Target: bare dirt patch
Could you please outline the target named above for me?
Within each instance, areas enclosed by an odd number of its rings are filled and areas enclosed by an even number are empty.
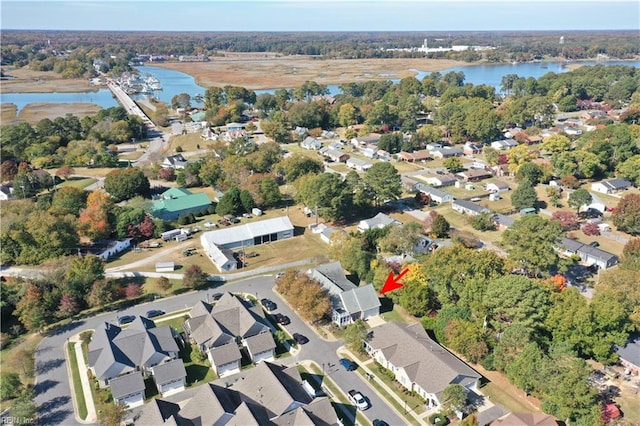
[[[394,59],[322,60],[307,56],[293,56],[279,57],[273,54],[262,54],[255,53],[246,55],[236,54],[227,54],[223,57],[214,57],[212,61],[201,63],[171,63],[157,64],[157,66],[176,70],[192,75],[198,84],[204,87],[232,85],[251,89],[286,88],[299,86],[306,81],[314,81],[320,84],[338,84],[362,81],[396,79],[417,75],[416,70],[433,72],[468,64],[464,62],[441,59]]]
[[[0,92],[5,93],[32,93],[69,92],[84,92],[97,91],[98,88],[90,85],[88,79],[78,78],[62,78],[59,74],[52,72],[34,71],[27,68],[21,68],[17,69],[10,69],[4,70],[5,74],[12,78],[3,79],[0,85]]]

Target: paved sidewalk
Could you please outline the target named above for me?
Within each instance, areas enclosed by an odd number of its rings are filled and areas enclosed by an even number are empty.
[[[373,360],[369,360],[364,363],[358,362],[359,367],[363,369],[369,376],[370,380],[374,381],[402,406],[406,405],[404,400],[403,400],[391,389],[371,371],[367,365],[373,363]],[[408,420],[414,419],[419,425],[428,425],[426,417],[430,413],[428,412],[422,415],[418,415],[411,410],[404,414],[398,410],[393,405],[389,404],[389,405],[397,415]],[[359,360],[356,356],[344,346],[341,346],[337,351],[338,356],[341,357],[345,355],[348,355],[350,359]],[[380,394],[377,389],[370,385],[370,388],[375,392],[379,394],[381,398],[386,400],[388,399],[386,395],[380,395]],[[412,419],[408,418],[409,415]]]
[[[69,339],[67,344],[72,346],[75,351],[78,369],[87,410],[87,416],[84,420],[80,418],[77,412],[77,402],[75,399],[75,391],[73,388],[74,383],[72,377],[68,378],[72,389],[72,398],[74,402],[74,408],[76,411],[74,414],[78,422],[86,424],[95,424],[97,421],[97,415],[87,372],[87,367],[83,355],[81,342],[79,334],[76,334]],[[70,375],[71,377],[71,371],[69,371]]]

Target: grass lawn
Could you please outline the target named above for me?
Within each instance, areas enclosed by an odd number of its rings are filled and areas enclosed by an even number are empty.
[[[183,135],[174,135],[169,138],[168,149],[173,153],[177,147],[181,147],[184,153],[192,152],[201,149],[206,149],[208,145],[212,142],[203,140],[200,133],[190,133]]]
[[[624,247],[623,243],[616,241],[602,235],[598,236],[590,236],[584,235],[583,231],[578,230],[576,231],[572,231],[566,234],[568,237],[577,239],[579,241],[585,244],[588,244],[594,241],[599,242],[599,249],[621,256]]]
[[[188,387],[202,383],[206,383],[214,380],[218,378],[207,359],[203,361],[199,361],[196,355],[199,350],[193,345],[187,344],[187,346],[181,349],[180,356],[183,360],[187,375],[186,381]]]
[[[413,396],[407,393],[405,388],[401,384],[387,376],[379,364],[375,363],[370,369],[375,372],[376,376],[385,383],[388,387],[394,391],[396,395],[406,402],[407,408],[420,415],[426,411],[425,405],[425,401],[417,396]],[[395,406],[397,407],[397,402],[388,396],[387,401],[393,401]],[[399,410],[404,413],[404,407],[400,407]],[[377,390],[378,388],[375,383],[373,383]]]
[[[399,162],[394,162],[392,163],[399,173],[403,173],[412,172],[423,170],[426,166],[426,163],[411,163],[403,161],[397,161]]]
[[[57,185],[57,189],[69,186],[77,188],[82,189],[96,182],[98,180],[94,178],[69,177],[69,179]]]
[[[533,413],[538,412],[528,404],[518,400],[517,397],[495,383],[491,382],[480,389],[481,393],[491,400],[495,404],[502,404],[508,411],[519,413]]]
[[[342,163],[329,163],[328,167],[333,170],[340,173],[347,173],[354,169],[351,169],[344,164]]]
[[[72,343],[74,344],[69,344],[67,348],[69,361],[69,366],[71,370],[73,382],[73,386],[75,398],[77,406],[78,412],[79,417],[84,420],[87,416],[88,413],[80,376],[80,372],[78,366],[75,348],[76,343]]]
[[[379,394],[383,396],[386,401],[390,404],[400,413],[406,413],[404,405],[399,403],[381,386],[374,380],[369,380],[369,384],[374,387]],[[407,415],[403,418],[408,424],[419,425],[420,423],[416,421],[413,417]],[[413,411],[417,414],[421,414],[425,412],[424,403]],[[358,373],[362,375],[359,371]]]
[[[23,384],[32,385],[34,381],[33,373],[25,378],[18,369],[21,367],[15,365],[22,360],[21,356],[26,354],[24,353],[17,356],[18,351],[25,350],[27,354],[32,353],[44,337],[38,333],[20,336],[12,341],[8,346],[0,351],[0,372],[4,373],[13,372],[20,374],[20,379]],[[8,409],[14,400],[0,401],[0,410]],[[32,355],[30,359],[31,364],[24,367],[29,368],[33,371],[35,359]]]
[[[157,327],[165,326],[169,326],[181,333],[183,332],[183,324],[188,316],[187,314],[191,309],[187,309],[183,311],[184,315],[176,318],[168,319],[163,320],[162,317],[154,318],[154,321]],[[180,312],[169,313],[170,315],[174,315]]]
[[[416,322],[416,319],[405,312],[401,312],[402,308],[401,309],[398,305],[394,305],[393,310],[385,312],[382,315],[383,319],[388,322],[392,322],[407,323]]]
[[[454,211],[449,203],[445,205],[441,205],[435,208],[438,213],[444,216],[451,226],[458,230],[470,232],[478,238],[484,241],[495,243],[502,238],[502,233],[499,231],[486,231],[484,232],[473,229],[471,225],[468,222],[468,217],[460,213]]]

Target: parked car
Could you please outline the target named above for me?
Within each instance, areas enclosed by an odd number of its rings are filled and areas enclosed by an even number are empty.
[[[224,219],[220,219],[219,221],[218,219],[218,224],[222,225],[227,226],[231,225],[231,222],[227,221],[229,220]]]
[[[148,317],[146,318],[151,318],[163,315],[165,314],[165,312],[161,310],[148,310],[146,316]]]
[[[374,419],[372,423],[373,425],[374,426],[389,426],[389,424],[383,420],[379,419]]]
[[[282,278],[281,277],[285,274],[282,272],[278,273],[275,276],[276,279]]]
[[[596,241],[593,241],[589,243],[589,246],[596,248],[599,247],[600,244]]]
[[[220,299],[223,295],[223,293],[213,293],[215,294],[211,295],[211,299],[214,301],[216,301]]]
[[[341,358],[339,361],[342,366],[348,371],[353,371],[357,369],[358,367],[358,365],[354,362],[346,358]]]
[[[270,312],[275,310],[278,308],[277,307],[276,303],[268,299],[264,298],[261,300],[261,304],[265,307],[266,310]]]
[[[298,344],[300,345],[304,345],[305,344],[309,341],[307,337],[298,333],[294,333],[293,336],[294,341]]]
[[[240,222],[240,219],[236,217],[231,217],[233,218],[228,219],[229,222],[233,224],[235,224]]]
[[[135,316],[131,315],[126,315],[118,317],[118,323],[121,325],[127,324],[132,322],[135,320]]]
[[[349,399],[358,409],[363,411],[369,408],[371,406],[370,405],[363,395],[358,391],[352,389],[348,391],[348,395]]]
[[[274,315],[274,318],[277,323],[283,325],[288,325],[290,324],[290,320],[289,317],[280,313],[278,313]]]

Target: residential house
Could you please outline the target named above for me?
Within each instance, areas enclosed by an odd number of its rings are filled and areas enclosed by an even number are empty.
[[[205,193],[201,192],[193,193],[187,189],[174,187],[169,189],[162,194],[159,199],[152,204],[151,210],[151,214],[156,217],[166,220],[176,220],[179,216],[208,209],[211,205],[211,201]]]
[[[11,183],[9,184],[0,184],[0,201],[4,201],[9,200],[13,198],[13,187]]]
[[[296,366],[287,367],[267,362],[263,362],[255,368],[241,372],[231,386],[226,378],[217,380],[198,387],[193,396],[179,405],[160,399],[156,399],[145,405],[135,420],[136,426],[217,425],[263,425],[272,424],[277,426],[294,425],[338,425],[339,421],[329,399],[325,397],[316,398],[309,384],[301,378]]]
[[[184,329],[189,339],[199,347],[206,354],[216,374],[221,377],[241,371],[241,351],[245,352],[248,358],[254,363],[273,360],[275,355],[275,345],[268,322],[265,318],[261,308],[254,306],[237,296],[227,292],[213,305],[203,301],[198,302],[189,313],[189,318],[184,323]]]
[[[457,147],[445,147],[436,149],[430,151],[431,157],[440,159],[455,157],[464,155],[462,149]]]
[[[134,371],[134,372],[114,378],[110,381],[111,393],[115,404],[122,404],[127,408],[132,408],[140,406],[144,404],[145,394],[145,384],[141,371]],[[178,360],[182,365],[182,360]]]
[[[233,123],[227,123],[225,127],[227,132],[236,132],[243,131],[244,127],[245,126],[241,123],[231,122]]]
[[[182,154],[177,154],[165,157],[160,167],[167,168],[172,168],[176,170],[180,169],[184,169],[188,163]]]
[[[379,149],[376,151],[376,155],[379,160],[384,161],[391,161],[392,157],[392,155],[388,152],[384,150],[380,149]]]
[[[595,265],[601,269],[607,269],[617,264],[619,260],[618,256],[600,249],[580,242],[576,240],[564,237],[560,240],[558,246],[556,246],[556,251],[566,256],[576,255],[580,257],[581,261],[588,266]]]
[[[334,141],[336,142],[333,142],[328,145],[329,147],[330,148],[338,151],[344,149],[345,144],[339,141]]]
[[[485,190],[492,193],[496,193],[505,192],[510,190],[510,188],[508,184],[502,181],[494,181],[496,182],[492,182],[485,185]]]
[[[363,137],[359,136],[351,140],[351,144],[355,146],[356,147],[365,147],[371,144],[373,145],[377,145],[381,135],[377,134],[370,134],[369,136]]]
[[[415,186],[417,190],[429,196],[432,202],[440,204],[453,201],[454,198],[453,195],[446,192],[425,184],[419,183]]]
[[[94,255],[106,261],[110,258],[130,248],[131,244],[132,238],[124,238],[126,239],[114,240],[102,240],[94,242],[91,246],[85,247],[81,249],[81,253]]]
[[[332,306],[332,322],[339,326],[345,326],[350,324],[358,319],[366,320],[371,317],[379,315],[379,309],[381,305],[376,292],[372,284],[368,284],[363,286],[358,287],[346,278],[345,274],[340,262],[331,262],[308,270],[306,273],[309,277],[317,282],[328,292]]]
[[[425,147],[427,151],[432,151],[438,149],[442,149],[443,147],[443,145],[439,143],[430,143],[425,146]]]
[[[213,131],[210,127],[205,127],[202,131],[201,136],[203,140],[211,140],[215,141],[219,139],[219,135]]]
[[[410,152],[401,151],[398,155],[398,160],[400,161],[413,162],[431,160],[431,155],[429,151],[425,149],[426,150],[415,151],[410,153]]]
[[[488,170],[482,169],[469,169],[471,170],[466,170],[455,174],[464,180],[462,181],[469,182],[477,182],[483,179],[487,178],[492,177],[492,173]]]
[[[495,141],[490,144],[491,147],[497,150],[507,150],[516,146],[518,146],[518,143],[513,139],[505,139],[503,140],[499,140]]]
[[[364,232],[371,229],[377,228],[382,229],[389,225],[402,225],[402,222],[396,219],[392,218],[387,215],[383,213],[378,213],[377,215],[369,219],[361,220],[357,227],[359,232]]]
[[[306,137],[308,134],[308,128],[297,126],[293,131],[299,138]]]
[[[497,419],[490,424],[493,426],[558,426],[559,424],[553,416],[542,413],[508,413],[507,415],[501,418]]]
[[[158,365],[152,368],[153,375],[153,379],[156,385],[157,390],[160,395],[164,397],[183,391],[185,389],[187,373],[182,360],[180,359],[177,359]]]
[[[450,186],[454,185],[457,181],[456,177],[450,173],[438,175],[430,176],[426,176],[424,179],[428,185],[435,187],[439,187]]]
[[[632,186],[631,182],[625,179],[610,179],[610,180],[593,183],[591,186],[591,190],[606,194],[611,194],[616,193],[620,191],[625,190]]]
[[[373,165],[372,163],[366,161],[351,157],[351,158],[347,159],[346,162],[347,167],[352,168],[358,171],[365,172],[369,170]]]
[[[362,155],[366,157],[371,159],[375,159],[378,157],[377,153],[377,149],[374,147],[367,147],[361,150]]]
[[[495,214],[493,217],[493,221],[495,225],[498,229],[502,231],[512,226],[515,221],[513,218],[502,214]]]
[[[491,166],[490,170],[491,170],[494,175],[494,176],[501,177],[507,177],[511,175],[508,164],[499,164],[501,165],[497,165]]]
[[[460,213],[465,214],[472,216],[478,215],[482,213],[490,213],[490,210],[487,208],[479,205],[467,200],[455,200],[452,204],[452,209]]]
[[[346,231],[343,230],[343,229],[331,227],[326,227],[325,229],[320,232],[320,237],[322,241],[330,245],[333,235],[336,234],[336,233],[346,235]]]
[[[463,153],[466,155],[474,155],[481,154],[483,149],[484,148],[480,145],[475,143],[470,142],[466,142],[463,147]]]
[[[542,143],[543,139],[543,137],[539,135],[526,135],[526,143],[529,145],[539,144]]]
[[[139,371],[145,375],[153,374],[153,367],[177,359],[179,350],[170,326],[156,327],[154,322],[139,315],[126,329],[113,324],[106,322],[95,330],[89,345],[88,356],[88,366],[101,387],[109,386],[111,380],[117,377]]]
[[[320,150],[321,154],[325,157],[330,159],[335,162],[346,162],[346,161],[349,157],[349,155],[345,153],[334,149],[329,147],[325,147]]]
[[[322,145],[320,141],[314,137],[308,136],[300,143],[300,146],[308,150],[318,150],[322,148]]]
[[[442,401],[442,393],[449,386],[453,384],[459,384],[467,391],[477,392],[481,376],[469,366],[449,352],[429,337],[425,330],[419,322],[406,325],[388,321],[386,324],[372,328],[364,344],[365,351],[378,363],[395,375],[395,379],[408,390],[416,393],[425,400],[428,408],[440,408]]]
[[[616,346],[616,351],[619,357],[619,360],[623,367],[631,374],[638,376],[640,375],[640,335],[632,335],[627,342],[624,347]]]
[[[416,192],[416,185],[419,182],[412,177],[402,174],[401,177],[401,182],[402,186],[406,191],[411,192]]]

